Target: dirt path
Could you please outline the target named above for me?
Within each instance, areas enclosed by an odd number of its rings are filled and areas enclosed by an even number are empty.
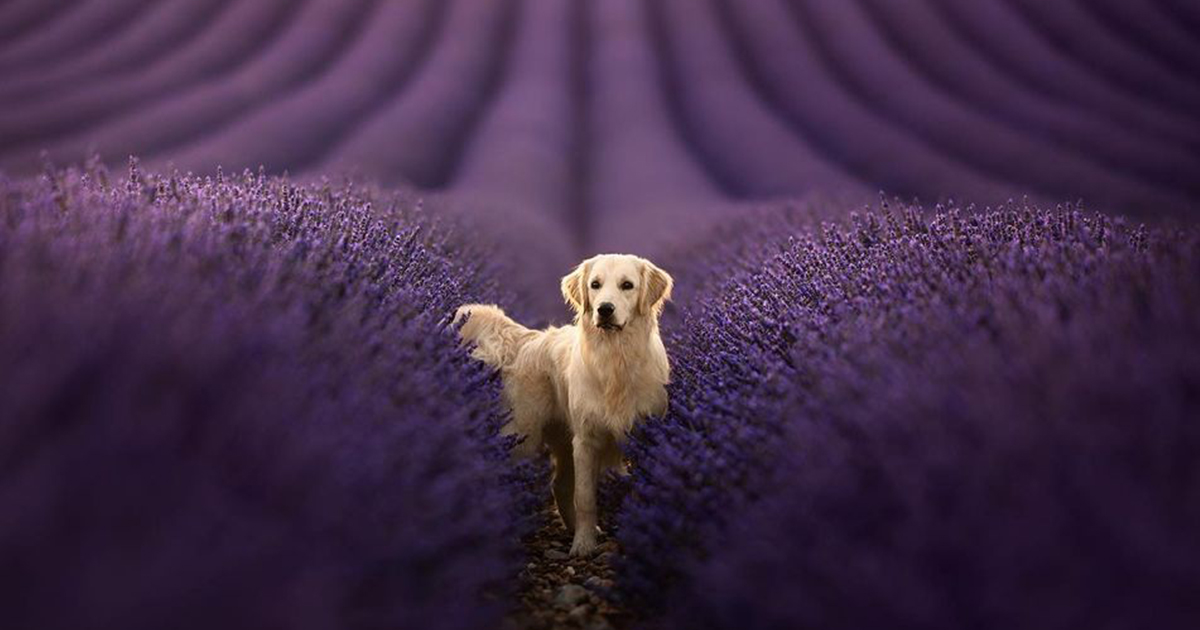
[[[572,537],[561,522],[552,504],[543,507],[543,526],[526,542],[527,564],[521,574],[521,585],[518,594],[519,607],[505,620],[505,630],[547,630],[563,628],[591,630],[618,630],[629,625],[630,615],[618,605],[610,593],[613,583],[612,557],[619,552],[617,544],[609,534],[602,532],[597,553],[588,558],[571,558],[568,554]]]

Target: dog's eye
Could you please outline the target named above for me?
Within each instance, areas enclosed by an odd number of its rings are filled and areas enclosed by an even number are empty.
[[[601,287],[601,283],[597,280],[593,280],[590,286],[591,286],[592,289],[600,289]]]
[[[626,280],[619,286],[623,290],[630,290],[634,288],[633,282]]]

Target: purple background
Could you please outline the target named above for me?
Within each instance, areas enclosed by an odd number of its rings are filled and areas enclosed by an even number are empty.
[[[506,217],[494,229],[519,240],[536,230],[535,255],[559,268],[586,251],[620,249],[654,253],[685,220],[695,225],[745,202],[818,194],[859,203],[879,191],[932,203],[950,197],[986,204],[1027,196],[1055,203],[1083,198],[1092,206],[1147,217],[1191,213],[1200,184],[1200,9],[1185,0],[950,1],[637,0],[296,0],[9,0],[0,9],[0,165],[14,174],[40,169],[43,150],[57,163],[82,161],[94,150],[118,165],[135,153],[150,167],[171,165],[202,174],[265,166],[269,173],[322,174],[352,172],[385,184],[409,184]]]

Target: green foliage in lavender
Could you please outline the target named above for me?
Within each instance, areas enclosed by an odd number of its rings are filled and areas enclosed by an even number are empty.
[[[47,171],[40,180],[0,181],[0,383],[5,383],[0,431],[0,603],[7,628],[326,627],[472,628],[497,625],[508,578],[515,572],[524,515],[530,514],[529,470],[511,465],[499,437],[497,380],[465,355],[445,317],[464,300],[516,301],[499,290],[487,260],[455,226],[437,224],[414,200],[349,185],[320,182],[306,186],[250,173],[231,178],[145,175],[134,166],[126,179],[94,164],[81,170]]]
[[[1187,627],[1200,581],[1200,464],[1200,237],[1194,229],[1139,228],[1074,209],[1049,211],[1016,204],[984,213],[885,211],[814,229],[797,228],[783,251],[745,265],[728,283],[693,297],[668,333],[676,370],[669,417],[647,428],[632,447],[638,465],[620,521],[625,596],[648,605],[666,601],[664,627],[715,628],[874,627],[1145,627]]]

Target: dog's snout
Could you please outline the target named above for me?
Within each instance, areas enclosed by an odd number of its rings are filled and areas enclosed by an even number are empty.
[[[608,318],[612,316],[615,310],[614,304],[606,302],[600,304],[597,308],[598,314],[603,318]]]

